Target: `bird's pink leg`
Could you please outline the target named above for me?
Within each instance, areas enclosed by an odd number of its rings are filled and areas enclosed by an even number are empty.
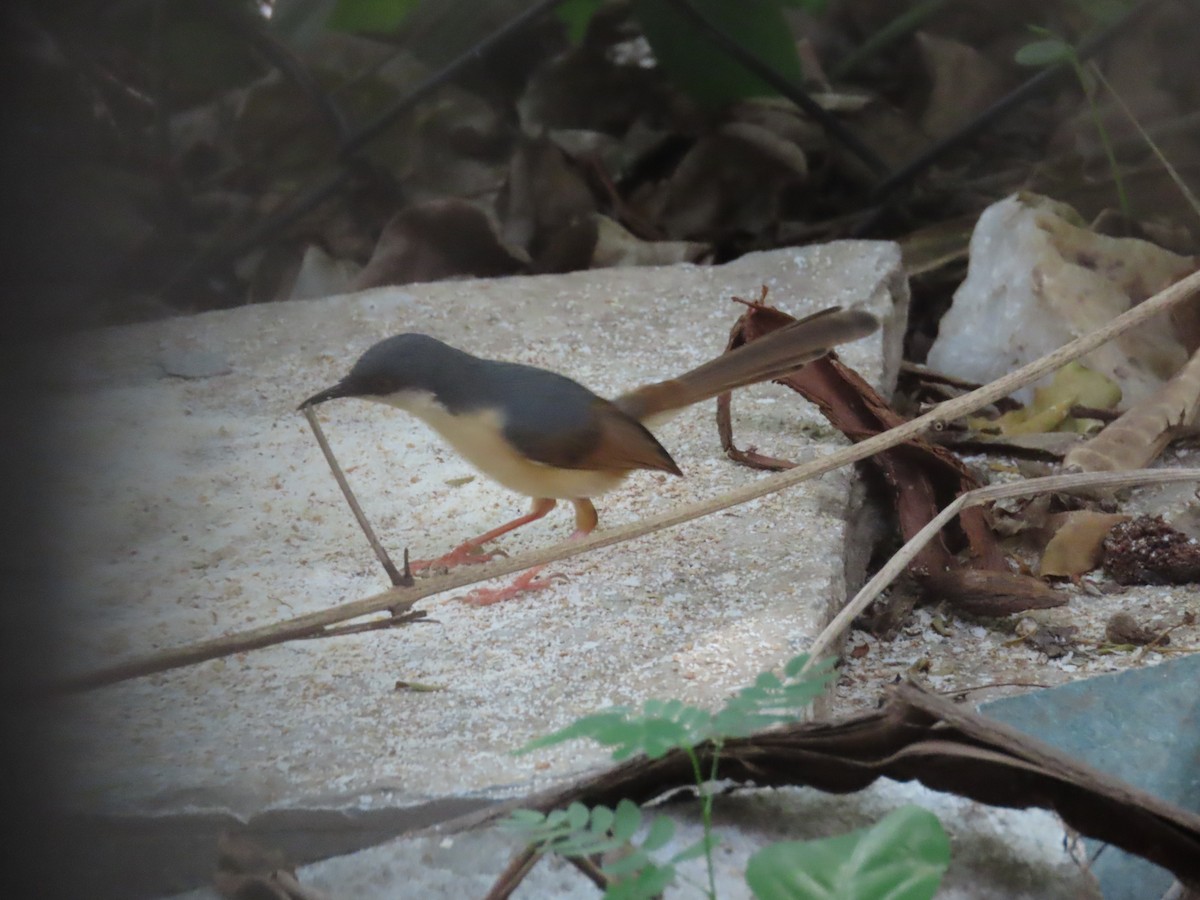
[[[511,599],[523,593],[544,589],[552,584],[553,578],[537,578],[546,565],[539,565],[522,572],[512,583],[502,589],[478,588],[461,597],[462,601],[472,606],[485,606]],[[598,521],[597,513],[592,503],[586,499],[572,500],[575,507],[576,517],[576,529],[567,540],[578,540],[584,538],[594,530]]]
[[[483,551],[482,545],[516,529],[546,516],[556,505],[556,500],[548,498],[540,498],[534,500],[529,513],[503,524],[492,530],[465,542],[448,553],[436,559],[411,561],[409,565],[412,570],[417,572],[433,569],[449,569],[459,565],[485,563],[503,551]]]

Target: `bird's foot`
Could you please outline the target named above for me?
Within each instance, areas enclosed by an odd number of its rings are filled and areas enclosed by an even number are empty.
[[[511,599],[523,593],[541,590],[551,586],[554,580],[564,576],[553,576],[538,579],[538,575],[545,566],[534,566],[521,574],[509,585],[499,589],[481,588],[474,589],[460,599],[464,602],[475,607],[486,606]]]
[[[417,573],[424,573],[433,570],[448,570],[461,565],[469,565],[486,563],[498,556],[508,556],[505,552],[499,549],[489,550],[484,550],[478,543],[466,542],[443,556],[429,560],[416,560],[409,563],[410,569]]]

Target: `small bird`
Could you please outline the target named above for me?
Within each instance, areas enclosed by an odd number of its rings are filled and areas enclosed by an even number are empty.
[[[479,358],[424,334],[408,333],[389,337],[368,348],[342,380],[303,401],[300,410],[337,398],[359,398],[383,403],[409,412],[426,423],[481,473],[534,501],[529,513],[468,541],[439,559],[413,564],[416,569],[484,561],[494,555],[481,551],[482,545],[548,514],[560,499],[572,501],[575,512],[574,539],[589,534],[599,521],[591,499],[616,487],[632,470],[647,469],[683,475],[669,453],[646,427],[686,407],[734,389],[784,376],[827,353],[832,347],[865,337],[879,326],[870,313],[833,307],[796,321],[674,378],[640,387],[609,402],[566,376],[533,366]],[[525,572],[507,589],[474,591],[468,599],[480,606],[545,586],[536,567]]]

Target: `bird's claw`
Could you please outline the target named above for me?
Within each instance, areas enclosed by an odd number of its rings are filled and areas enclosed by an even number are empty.
[[[468,542],[463,544],[441,557],[429,560],[419,560],[410,562],[410,567],[413,572],[427,573],[433,570],[441,570],[446,571],[461,565],[473,565],[486,563],[497,557],[507,557],[507,553],[501,549],[484,550],[480,545]]]
[[[566,576],[559,574],[553,574],[544,578],[537,577],[542,567],[538,566],[528,570],[520,575],[508,586],[501,588],[475,588],[460,599],[469,605],[477,607],[487,606],[513,598],[522,593],[542,590],[551,586],[558,579],[566,580]]]

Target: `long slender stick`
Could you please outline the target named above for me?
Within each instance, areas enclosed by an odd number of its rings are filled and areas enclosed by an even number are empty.
[[[406,563],[406,570],[402,574],[395,566],[370,525],[329,445],[312,407],[307,407],[302,410],[333,474],[360,527],[394,587],[410,587],[415,583]]]
[[[393,588],[367,598],[238,633],[134,659],[54,682],[51,689],[66,692],[81,691],[303,637],[328,625],[390,610],[397,613],[430,596],[612,545],[678,525],[774,493],[902,443],[923,432],[976,411],[1051,372],[1200,291],[1200,273],[1196,271],[1098,329],[981,388],[941,404],[916,419],[830,455],[772,475],[744,487],[687,507],[558,545],[430,579],[410,588]]]

